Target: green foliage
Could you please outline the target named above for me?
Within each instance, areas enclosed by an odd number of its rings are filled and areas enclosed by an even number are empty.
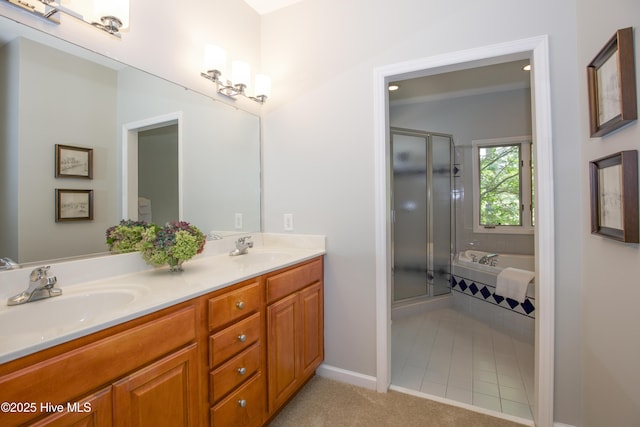
[[[106,242],[108,245],[110,251],[116,253],[126,253],[140,250],[143,234],[149,226],[146,222],[140,221],[122,220],[118,225],[110,227],[106,231]]]
[[[197,254],[201,253],[204,247],[206,239],[205,235],[196,227],[186,222],[171,222],[162,227],[153,224],[144,232],[140,249],[143,257],[147,263],[154,265],[162,265],[167,264],[174,266],[193,257]]]
[[[479,148],[480,170],[480,225],[521,225],[520,176],[520,145],[508,145],[506,146],[488,146]]]

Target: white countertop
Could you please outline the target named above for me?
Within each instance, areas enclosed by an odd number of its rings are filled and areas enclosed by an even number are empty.
[[[58,280],[57,286],[63,290],[62,296],[32,302],[18,306],[7,306],[4,298],[0,306],[0,364],[107,328],[254,277],[325,254],[324,236],[308,236],[261,234],[253,233],[255,244],[248,254],[232,257],[228,255],[235,239],[231,238],[208,242],[204,253],[183,264],[184,272],[170,273],[168,267],[150,268],[139,261],[140,254],[127,254],[51,265],[51,272]],[[0,274],[0,288],[5,282],[28,278],[29,269],[18,274],[14,272],[13,279],[5,272]],[[118,267],[128,262],[134,264],[133,270],[144,270],[111,276],[108,271],[119,272]],[[99,296],[115,292],[117,297],[109,307],[101,306],[102,302],[108,305],[109,301]],[[26,289],[27,279],[18,287],[20,292]],[[83,312],[82,305],[92,308]],[[88,277],[87,281],[80,280],[81,276]],[[0,298],[5,297],[6,292],[1,292]],[[65,321],[65,316],[69,316],[69,322]],[[65,273],[69,280],[65,282]]]

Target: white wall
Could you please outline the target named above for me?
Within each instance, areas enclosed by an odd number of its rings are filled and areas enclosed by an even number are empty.
[[[17,134],[18,126],[18,111],[10,106],[16,104],[19,96],[18,91],[18,85],[12,85],[18,78],[19,69],[17,61],[12,61],[11,58],[16,58],[19,54],[19,43],[8,43],[0,49],[0,98],[1,102],[0,111],[0,129],[2,129],[0,139],[0,200],[4,200],[0,207],[0,253],[3,257],[7,256],[14,260],[18,260],[18,229],[15,225],[18,221],[18,182],[16,178],[18,174],[18,138]]]
[[[264,215],[265,231],[282,232],[283,213],[294,213],[295,232],[327,234],[325,335],[326,339],[326,363],[367,375],[376,375],[374,213],[373,71],[377,67],[432,55],[545,34],[550,36],[554,152],[556,167],[557,292],[556,357],[556,392],[555,419],[569,424],[580,425],[580,364],[574,357],[579,350],[580,312],[580,257],[575,255],[582,236],[581,219],[575,217],[575,206],[581,206],[580,173],[578,115],[578,79],[575,49],[575,2],[544,1],[529,3],[495,0],[488,2],[399,0],[391,6],[384,2],[324,0],[307,0],[263,17],[262,26],[263,59],[266,71],[274,77],[273,98],[265,107],[264,132]]]
[[[110,69],[47,47],[26,39],[12,41],[20,46],[20,70],[17,84],[19,88],[19,111],[18,128],[19,150],[17,158],[18,173],[16,177],[20,187],[18,202],[18,222],[10,225],[18,229],[18,262],[22,263],[101,252],[105,251],[104,230],[117,221],[117,171],[107,167],[116,160],[114,152],[111,148],[117,132],[113,126],[116,116],[116,73]],[[64,189],[92,189],[94,193],[94,219],[90,221],[68,222],[55,222],[55,188]],[[55,144],[92,148],[94,152],[93,165],[93,179],[69,178],[55,178]]]
[[[581,161],[580,170],[582,201],[580,208],[574,210],[574,214],[583,216],[583,243],[581,252],[583,259],[583,312],[582,321],[583,341],[580,349],[583,356],[583,402],[585,426],[637,426],[640,421],[640,342],[637,324],[640,319],[636,302],[640,300],[640,288],[637,283],[640,272],[640,246],[633,244],[623,244],[590,234],[589,219],[589,185],[588,162],[622,150],[639,150],[640,125],[637,121],[607,136],[600,138],[590,138],[587,105],[588,99],[585,68],[614,33],[621,28],[634,27],[635,41],[636,85],[640,85],[640,42],[638,38],[640,23],[640,2],[633,0],[615,0],[606,4],[595,0],[578,1],[578,62],[580,77],[580,133]]]

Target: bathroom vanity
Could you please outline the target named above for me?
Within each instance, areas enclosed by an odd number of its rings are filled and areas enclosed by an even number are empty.
[[[165,295],[159,309],[146,308],[122,317],[128,320],[104,323],[110,326],[0,364],[0,396],[4,406],[0,412],[0,425],[11,426],[25,424],[44,426],[86,425],[91,426],[259,426],[265,424],[313,374],[323,359],[323,251],[304,250],[287,258],[259,249],[243,258],[218,255],[187,264],[185,274],[174,275],[164,271],[155,270],[113,278],[113,285],[136,281],[153,283],[161,294],[166,291],[173,295],[170,299]],[[223,282],[206,289],[205,279],[209,276]],[[183,296],[177,298],[181,286]]]

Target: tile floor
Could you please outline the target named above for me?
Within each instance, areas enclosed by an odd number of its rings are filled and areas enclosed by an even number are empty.
[[[532,344],[520,341],[504,333],[494,330],[485,323],[449,308],[444,308],[392,320],[392,384],[406,388],[532,420],[533,406],[533,390],[534,348]]]

